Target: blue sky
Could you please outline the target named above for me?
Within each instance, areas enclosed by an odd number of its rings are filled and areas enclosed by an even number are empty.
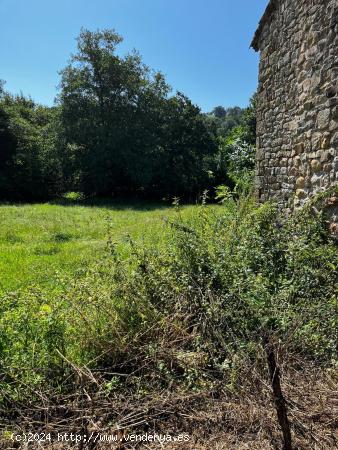
[[[245,106],[257,85],[258,55],[248,47],[268,0],[0,0],[0,79],[6,80],[6,89],[14,93],[22,92],[39,102],[52,105],[55,97],[59,80],[58,71],[63,68],[76,48],[75,39],[82,26],[91,30],[102,28],[113,28],[125,38],[120,48],[121,55],[135,48],[140,52],[145,63],[154,69],[161,70],[174,90],[182,91],[205,111],[210,111],[215,105],[234,106]]]

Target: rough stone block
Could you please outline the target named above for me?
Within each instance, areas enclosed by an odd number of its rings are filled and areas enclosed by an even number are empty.
[[[318,112],[317,119],[317,125],[319,129],[324,129],[329,127],[330,123],[330,109],[327,108]]]
[[[306,198],[307,195],[305,190],[301,189],[297,189],[296,192],[296,194],[295,194],[298,199],[302,199]]]
[[[305,187],[305,178],[303,177],[298,177],[296,181],[296,187],[300,189]]]
[[[294,147],[294,149],[297,155],[301,154],[303,152],[304,148],[304,142],[299,142],[301,143],[297,143]]]
[[[311,163],[311,167],[312,171],[316,173],[317,172],[319,172],[322,168],[322,167],[321,163],[317,160],[312,160]]]

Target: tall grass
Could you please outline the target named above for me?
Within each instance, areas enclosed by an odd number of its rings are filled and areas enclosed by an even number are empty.
[[[161,235],[161,231],[163,227],[163,217],[171,216],[173,212],[170,206],[140,202],[111,203],[102,201],[101,203],[75,204],[34,204],[0,205],[0,292],[11,291],[31,285],[43,286],[46,292],[52,296],[54,290],[59,288],[59,274],[68,274],[74,277],[77,270],[100,258],[106,247],[108,234],[123,250],[125,237],[129,235],[136,239],[151,240]],[[194,207],[185,207],[185,213],[189,215]]]

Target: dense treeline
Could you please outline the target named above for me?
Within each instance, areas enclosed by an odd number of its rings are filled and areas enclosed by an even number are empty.
[[[58,109],[41,106],[36,104],[31,100],[22,96],[13,96],[2,91],[0,103],[0,197],[4,199],[33,199],[53,196],[62,190],[63,174],[61,165],[63,156],[57,145],[58,135],[56,126]]]
[[[216,107],[210,114],[204,114],[182,93],[171,95],[171,89],[160,72],[153,72],[144,63],[136,51],[121,58],[115,50],[123,38],[111,30],[92,32],[83,29],[79,35],[77,52],[61,72],[60,90],[55,107],[45,107],[22,95],[14,96],[4,90],[4,84],[0,88],[0,198],[7,200],[37,200],[57,197],[68,191],[82,192],[87,196],[142,196],[158,198],[177,196],[191,199],[206,189],[210,189],[220,184],[232,184],[238,182],[238,174],[253,168],[253,147],[255,139],[254,98],[248,109]]]

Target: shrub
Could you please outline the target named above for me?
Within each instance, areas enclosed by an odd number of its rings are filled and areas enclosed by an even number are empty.
[[[83,201],[85,198],[84,194],[80,192],[76,192],[70,191],[72,192],[68,192],[62,195],[62,199],[67,202],[72,203]]]

